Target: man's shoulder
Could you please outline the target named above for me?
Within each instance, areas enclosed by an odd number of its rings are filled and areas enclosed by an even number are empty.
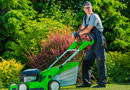
[[[93,13],[92,16],[96,17],[100,17],[99,16],[97,13]]]
[[[100,18],[98,14],[96,13],[94,13],[93,12],[92,17],[99,18]]]

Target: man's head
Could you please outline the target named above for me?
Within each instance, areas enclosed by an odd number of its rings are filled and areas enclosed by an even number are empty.
[[[88,14],[92,13],[92,8],[93,10],[91,3],[89,1],[85,1],[83,5],[84,11],[87,15]]]

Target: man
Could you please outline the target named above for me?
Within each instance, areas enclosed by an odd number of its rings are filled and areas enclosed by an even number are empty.
[[[90,71],[92,66],[93,66],[95,59],[96,59],[98,70],[99,79],[98,84],[99,85],[93,87],[96,88],[105,87],[106,81],[106,72],[105,55],[104,43],[103,28],[102,23],[99,16],[97,15],[99,14],[93,13],[92,8],[93,10],[93,8],[90,2],[86,1],[85,0],[83,7],[84,11],[86,14],[83,19],[82,25],[81,26],[80,31],[79,33],[75,33],[78,34],[75,36],[82,36],[82,35],[87,33],[91,35],[92,33],[95,37],[95,42],[87,52],[85,58],[83,59],[82,72],[82,76],[83,84],[79,86],[77,86],[78,88],[81,87],[90,87],[91,85],[91,83],[89,81],[91,75],[91,71]]]

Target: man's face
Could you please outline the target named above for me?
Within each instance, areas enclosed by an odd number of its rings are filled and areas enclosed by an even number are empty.
[[[92,6],[86,5],[84,7],[84,11],[87,15],[88,14],[92,12]]]

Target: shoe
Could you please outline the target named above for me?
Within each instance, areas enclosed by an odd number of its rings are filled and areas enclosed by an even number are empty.
[[[105,88],[107,86],[104,84],[98,84],[97,86],[93,86],[93,88]]]
[[[79,86],[76,86],[76,88],[88,87],[91,87],[91,84],[86,83],[88,84],[84,83]]]

